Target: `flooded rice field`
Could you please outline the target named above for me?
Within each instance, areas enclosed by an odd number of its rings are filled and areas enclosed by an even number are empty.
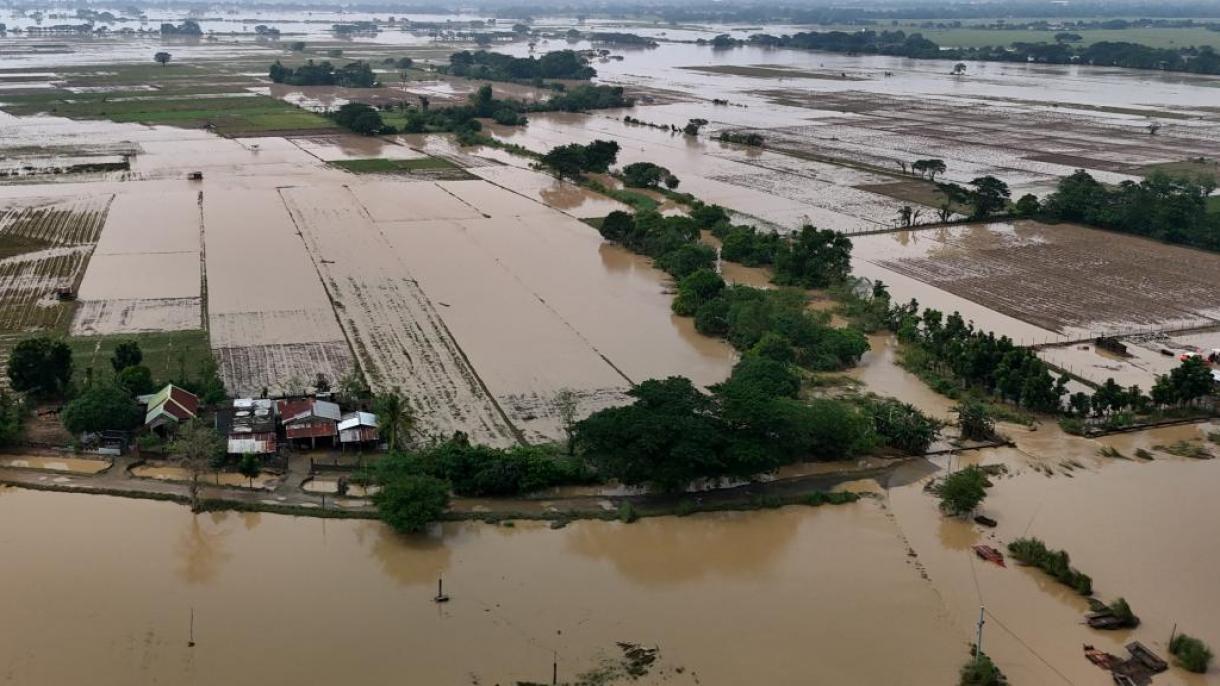
[[[110,468],[111,464],[110,460],[71,457],[63,456],[18,456],[0,455],[0,466],[14,468],[31,469],[82,474],[97,474]]]
[[[199,475],[199,481],[204,484],[229,487],[262,489],[267,490],[273,489],[279,482],[280,477],[272,473],[264,472],[255,477],[250,478],[238,473],[226,472],[212,472]],[[192,482],[192,473],[187,469],[176,465],[151,462],[133,467],[129,470],[133,477],[164,481],[185,482]]]
[[[201,193],[184,189],[176,192],[118,195],[113,203],[78,293],[78,304],[71,330],[76,335],[131,333],[198,329],[202,327],[201,274]],[[156,231],[149,231],[149,218],[155,218]]]
[[[70,199],[26,198],[4,201],[0,213],[0,331],[13,332],[54,329],[66,325],[71,310],[59,299],[59,293],[75,293],[89,257],[95,246],[113,196],[108,194],[85,193]]]
[[[1174,330],[1214,328],[1220,320],[1214,285],[1220,282],[1220,255],[1074,225],[1046,225],[1026,221],[925,229],[856,238],[853,269],[857,274],[884,281],[895,292],[918,299],[921,305],[949,311],[957,310],[980,327],[1011,337],[1019,343],[1076,342],[1042,350],[1045,360],[1097,384],[1111,377],[1127,386],[1150,387],[1156,375],[1167,373],[1177,362],[1177,355],[1193,348],[1207,350],[1218,334],[1202,332],[1174,341]],[[1129,352],[1120,356],[1097,350],[1088,339],[1103,335],[1120,335]]]

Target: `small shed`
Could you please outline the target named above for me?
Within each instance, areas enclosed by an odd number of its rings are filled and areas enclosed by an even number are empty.
[[[188,391],[172,384],[169,384],[148,399],[145,423],[146,427],[154,430],[164,426],[177,424],[195,418],[199,408],[199,398]]]
[[[349,445],[360,445],[377,442],[379,438],[378,421],[375,414],[367,412],[355,412],[344,415],[338,426],[340,444],[345,448]]]
[[[338,434],[338,424],[341,418],[341,411],[338,404],[314,398],[302,398],[300,399],[285,399],[277,402],[277,408],[286,438],[290,441],[309,440],[311,447],[316,447],[318,439],[334,441]]]

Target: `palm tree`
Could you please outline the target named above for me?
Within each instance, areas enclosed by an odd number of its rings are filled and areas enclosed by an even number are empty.
[[[391,451],[396,450],[402,441],[409,437],[415,426],[416,420],[414,412],[397,386],[386,393],[380,394],[375,397],[373,403],[373,411],[377,416],[380,429]]]

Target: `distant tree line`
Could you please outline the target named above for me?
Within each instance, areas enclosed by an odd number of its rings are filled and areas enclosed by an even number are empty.
[[[1210,46],[1171,48],[1158,48],[1131,42],[1102,41],[1085,46],[1063,42],[1045,43],[1016,42],[1008,46],[992,46],[973,48],[945,48],[919,33],[908,33],[902,30],[863,30],[856,32],[835,31],[817,32],[801,32],[789,35],[755,34],[746,39],[735,39],[725,35],[719,36],[711,43],[717,47],[753,45],[854,54],[874,54],[925,59],[964,60],[1026,63],[1031,62],[1058,64],[1078,63],[1083,64],[1210,74],[1220,74],[1220,55]]]
[[[529,82],[547,79],[588,80],[596,76],[596,71],[583,56],[572,50],[562,50],[549,52],[539,57],[518,57],[480,50],[476,52],[464,51],[451,54],[448,67],[442,69],[443,73],[479,80]]]
[[[363,103],[346,103],[329,116],[339,125],[365,135],[400,133],[415,133],[454,132],[468,140],[482,130],[479,118],[490,118],[502,125],[525,125],[527,112],[567,111],[572,112],[595,109],[625,107],[635,103],[625,96],[622,87],[583,85],[555,95],[543,102],[527,103],[519,100],[495,98],[490,85],[485,84],[471,94],[465,104],[445,107],[431,107],[427,99],[422,99],[419,107],[402,107],[404,121],[400,128],[386,124],[380,109]],[[390,105],[383,110],[393,110]]]
[[[160,27],[160,33],[164,35],[197,36],[201,36],[203,33],[198,22],[191,19],[187,19],[177,26],[171,23],[162,23]]]
[[[290,85],[305,86],[331,85],[358,88],[372,88],[380,85],[370,65],[363,61],[355,61],[338,68],[328,61],[317,63],[311,60],[296,68],[284,66],[278,60],[269,68],[269,77],[275,83],[282,83]]]
[[[1104,0],[1088,0],[1066,4],[1055,0],[1018,0],[1004,4],[1002,12],[992,3],[946,3],[920,2],[878,6],[811,6],[792,3],[733,5],[677,5],[660,7],[627,1],[600,5],[601,10],[611,15],[661,17],[662,21],[673,24],[698,23],[746,24],[783,23],[802,25],[850,25],[865,26],[916,19],[941,28],[963,25],[960,21],[938,22],[934,20],[993,19],[1000,15],[1006,18],[1030,18],[1044,21],[1048,18],[1065,18],[1066,24],[1083,17],[1096,17],[1105,22],[1114,21],[1115,4]],[[1198,0],[1180,0],[1165,3],[1152,0],[1136,0],[1123,4],[1123,15],[1141,17],[1220,17],[1220,9],[1211,3]],[[504,16],[520,16],[531,11],[527,6],[500,8]],[[1132,26],[1150,20],[1133,20]],[[1156,21],[1185,21],[1181,20],[1151,20]]]
[[[592,32],[584,35],[590,42],[595,43],[611,45],[626,45],[650,47],[658,47],[657,41],[652,38],[635,34],[618,32]],[[577,38],[581,37],[580,32],[577,32]]]
[[[1208,212],[1208,197],[1215,187],[1215,181],[1209,177],[1193,180],[1155,173],[1140,181],[1124,181],[1116,186],[1108,186],[1099,182],[1083,169],[1059,180],[1056,191],[1040,202],[1032,196],[1025,196],[1018,201],[1018,214],[1052,220],[1076,222],[1179,244],[1211,250],[1220,250],[1220,214]]]

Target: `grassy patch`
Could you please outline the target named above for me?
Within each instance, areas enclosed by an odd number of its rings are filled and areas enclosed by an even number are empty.
[[[1154,449],[1176,456],[1195,459],[1211,459],[1215,456],[1204,446],[1194,442],[1184,440],[1168,445],[1155,445]]]
[[[936,208],[943,204],[944,196],[937,189],[932,181],[915,178],[877,184],[867,184],[858,187],[859,189],[887,196],[899,201],[921,205],[931,208]],[[936,220],[935,213],[931,211],[925,211],[919,218],[920,223]],[[898,204],[896,203],[894,210],[897,217]]]
[[[263,96],[228,98],[193,98],[186,95],[151,94],[147,91],[67,97],[73,94],[25,99],[6,105],[5,110],[12,114],[23,115],[43,112],[71,118],[90,119],[108,119],[113,121],[194,128],[210,127],[218,133],[228,135],[272,131],[330,129],[335,125],[325,118],[274,98]]]
[[[73,352],[75,382],[84,383],[91,367],[95,378],[106,378],[113,375],[110,359],[116,346],[123,341],[134,340],[140,345],[143,356],[143,364],[149,367],[155,380],[162,383],[172,377],[193,376],[197,374],[201,364],[212,355],[206,331],[189,331],[148,333],[124,335],[68,337],[67,341]]]
[[[332,161],[330,164],[355,173],[408,173],[416,171],[443,169],[457,169],[457,165],[446,159],[434,157],[415,159],[389,159],[381,158]]]
[[[1191,179],[1192,180],[1202,176],[1205,177],[1220,178],[1220,161],[1211,158],[1200,157],[1179,161],[1153,164],[1137,168],[1136,173],[1146,176],[1156,172],[1161,172],[1174,177]]]

